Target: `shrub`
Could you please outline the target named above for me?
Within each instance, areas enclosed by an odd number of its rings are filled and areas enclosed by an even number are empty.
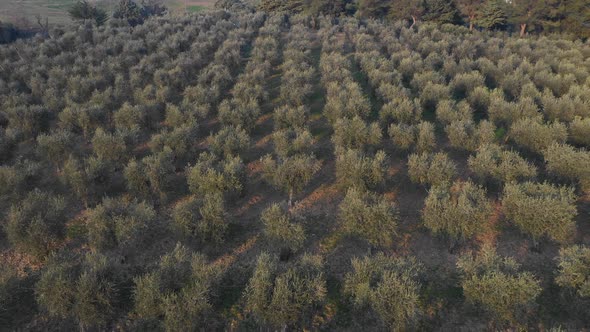
[[[505,100],[502,92],[497,90],[491,94],[490,101],[490,105],[488,109],[489,120],[499,125],[504,125],[509,126],[518,120],[538,117],[540,115],[537,104],[533,98],[525,97],[521,98],[516,102],[509,102]]]
[[[358,236],[367,240],[371,245],[388,247],[392,244],[393,238],[397,233],[397,227],[398,221],[395,206],[384,198],[372,193],[366,192],[366,193],[354,188],[350,188],[347,193],[339,208],[339,218],[342,224],[345,233]]]
[[[493,212],[492,206],[487,197],[484,189],[470,182],[455,182],[454,186],[445,185],[435,186],[430,190],[422,213],[422,217],[426,227],[436,234],[443,233],[449,236],[453,242],[457,241],[462,242],[478,234],[484,233],[488,228],[488,220],[491,216]]]
[[[179,233],[184,236],[191,237],[196,237],[205,242],[212,241],[215,243],[222,243],[227,227],[226,216],[223,198],[217,194],[210,194],[201,199],[199,199],[193,196],[181,201],[175,205],[171,213],[173,228]]]
[[[123,199],[119,199],[105,198],[102,203],[88,212],[88,220],[87,224],[88,232],[88,240],[90,245],[97,250],[134,249],[139,245],[148,239],[151,227],[153,226],[156,219],[156,213],[152,207],[145,203],[140,203]]]
[[[421,285],[417,281],[422,267],[412,258],[398,258],[386,256],[380,253],[375,256],[368,256],[361,259],[357,258],[352,259],[353,272],[347,274],[345,278],[344,293],[352,298],[355,305],[359,310],[369,306],[376,312],[387,327],[393,330],[401,330],[410,329],[417,320],[420,307],[419,293]]]
[[[370,103],[358,84],[349,79],[343,82],[334,82],[328,83],[327,87],[326,104],[324,110],[325,115],[331,123],[335,123],[339,118],[352,118],[355,116],[366,117],[371,111]]]
[[[576,291],[579,296],[584,297],[590,297],[590,248],[580,245],[576,245],[569,247],[560,249],[558,259],[558,274],[555,280],[558,285],[562,287],[569,288]]]
[[[517,121],[511,125],[509,134],[513,141],[518,145],[526,148],[534,152],[541,153],[553,143],[565,143],[568,134],[566,126],[558,122],[555,122],[551,124],[543,124],[539,118],[526,118]]]
[[[413,154],[408,157],[408,174],[413,182],[421,184],[434,186],[442,184],[446,182],[450,182],[456,174],[456,164],[443,153],[430,154],[426,152],[421,154]]]
[[[537,173],[536,167],[520,156],[516,151],[504,150],[501,146],[493,144],[486,144],[479,147],[475,156],[469,156],[468,163],[470,169],[479,179],[484,180],[490,178],[503,183],[513,182],[522,179],[528,179],[536,177]]]
[[[312,315],[318,306],[324,302],[326,295],[326,284],[323,273],[323,263],[319,256],[305,255],[291,266],[286,268],[284,272],[280,271],[276,257],[263,253],[258,257],[254,273],[249,281],[244,294],[247,311],[252,313],[260,323],[269,325],[276,328],[288,326],[297,323],[301,326],[309,325]]]
[[[339,186],[344,189],[352,188],[365,189],[374,187],[381,184],[385,181],[386,169],[386,154],[382,151],[378,151],[373,157],[356,150],[349,149],[341,152],[336,156],[336,176]]]
[[[526,182],[521,184],[507,184],[504,189],[502,204],[503,211],[509,221],[513,223],[524,232],[532,236],[534,243],[543,236],[547,237],[558,242],[566,242],[575,230],[575,223],[574,218],[577,214],[575,203],[576,198],[573,189],[565,187],[559,187],[546,183],[540,183]]]
[[[305,233],[301,224],[297,224],[292,221],[288,213],[282,209],[280,205],[276,204],[273,204],[262,212],[261,219],[264,226],[264,235],[273,246],[287,249],[294,252],[302,248],[305,240]]]
[[[466,300],[471,303],[479,306],[490,314],[497,322],[514,324],[525,319],[528,312],[535,306],[535,300],[540,294],[542,289],[538,280],[531,274],[527,272],[518,272],[519,265],[512,259],[498,256],[494,248],[486,246],[476,255],[468,253],[460,257],[456,265],[463,274],[461,284]]]
[[[10,209],[5,226],[5,231],[9,242],[18,250],[39,257],[43,257],[63,238],[65,229],[66,209],[64,198],[36,189],[29,193],[20,203],[13,205]]]
[[[281,161],[275,161],[269,154],[262,159],[263,175],[267,182],[287,192],[289,196],[288,204],[292,207],[293,196],[303,190],[305,186],[309,183],[315,174],[319,171],[321,164],[314,156],[302,155],[297,155],[285,159]]]
[[[124,171],[124,175],[127,182],[127,186],[132,193],[144,198],[150,198],[151,194],[156,195],[161,201],[165,201],[167,197],[167,193],[170,188],[170,179],[175,173],[175,167],[172,162],[174,158],[171,149],[165,148],[163,151],[143,158],[140,162],[133,160],[128,164]]]
[[[572,142],[578,144],[583,145],[590,148],[590,117],[583,118],[579,117],[575,117],[569,125],[569,137]]]
[[[544,151],[544,158],[547,164],[546,168],[549,172],[572,181],[578,181],[583,190],[587,191],[590,190],[590,152],[584,149],[579,150],[569,145],[554,143]]]
[[[470,151],[475,151],[480,146],[484,144],[492,144],[495,140],[495,126],[490,122],[485,120],[476,125],[474,122],[467,120],[460,120],[450,123],[445,129],[451,146],[457,149],[462,149]]]
[[[126,102],[122,107],[113,114],[114,121],[116,129],[125,130],[131,130],[139,128],[143,125],[145,120],[145,116],[139,106],[133,106]]]
[[[377,123],[366,124],[360,117],[356,116],[354,118],[350,119],[345,118],[336,120],[334,127],[334,133],[332,137],[332,140],[337,149],[363,149],[367,146],[372,145],[376,145],[380,143],[382,136],[381,129]]]

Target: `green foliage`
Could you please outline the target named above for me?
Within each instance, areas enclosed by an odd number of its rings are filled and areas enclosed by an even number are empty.
[[[561,243],[568,241],[569,237],[574,233],[576,227],[574,218],[577,214],[575,202],[576,198],[573,189],[566,187],[560,187],[545,183],[540,183],[526,182],[521,184],[507,184],[504,189],[502,200],[502,205],[503,211],[509,221],[513,223],[524,232],[532,236],[533,240],[536,241],[544,236]]]
[[[381,129],[378,123],[366,124],[360,117],[356,116],[354,118],[350,119],[345,118],[336,120],[333,127],[335,132],[332,136],[332,141],[337,149],[359,149],[363,150],[366,146],[376,145],[381,142],[382,134]]]
[[[429,122],[420,122],[418,125],[392,124],[389,128],[388,132],[395,146],[403,150],[408,150],[413,147],[418,153],[432,151],[436,146],[436,138],[433,124]]]
[[[469,157],[468,162],[469,167],[474,174],[481,180],[486,180],[490,178],[503,183],[507,183],[516,181],[520,179],[528,179],[536,177],[537,173],[537,168],[520,156],[517,152],[503,149],[501,146],[493,144],[487,144],[479,147],[475,155]]]
[[[573,246],[560,249],[558,259],[558,274],[555,280],[559,286],[575,290],[580,297],[590,297],[590,248],[579,245],[575,245]]]
[[[413,154],[408,157],[408,174],[413,182],[426,185],[435,186],[440,185],[446,182],[450,182],[456,176],[456,164],[443,153],[430,154],[426,152],[421,154]]]
[[[125,160],[126,156],[127,149],[124,138],[120,135],[112,134],[106,132],[101,128],[97,128],[94,135],[92,139],[92,147],[94,152],[97,157],[103,160],[107,161],[116,162]]]
[[[222,160],[219,160],[210,154],[201,154],[198,161],[194,166],[187,168],[187,180],[190,191],[200,197],[203,197],[209,194],[218,194],[235,197],[241,194],[243,187],[245,168],[240,158],[236,157]]]
[[[304,127],[307,121],[309,111],[303,106],[293,107],[283,106],[275,109],[273,117],[274,121],[275,130],[288,129],[299,129]]]
[[[417,281],[423,267],[413,258],[402,258],[390,257],[380,253],[375,256],[368,256],[361,259],[357,258],[352,259],[353,272],[346,275],[344,289],[345,294],[351,297],[356,307],[361,310],[368,306],[377,313],[385,325],[392,330],[403,330],[410,329],[417,321],[421,305],[419,297],[420,285]]]
[[[478,234],[483,233],[488,230],[488,220],[492,216],[493,210],[491,203],[487,198],[485,189],[470,182],[456,182],[451,186],[447,184],[433,187],[430,191],[426,199],[424,208],[422,212],[422,217],[426,227],[436,234],[443,233],[451,238],[452,241],[458,241],[463,242]]]
[[[573,121],[569,125],[569,139],[573,142],[577,144],[583,145],[590,148],[590,117],[583,118],[579,117],[575,117]]]
[[[273,204],[262,212],[261,219],[264,226],[264,235],[273,246],[281,248],[286,248],[292,251],[296,251],[302,248],[306,236],[303,228],[301,224],[294,223],[289,215],[288,211],[286,211],[278,204]]]
[[[87,21],[94,21],[97,26],[103,25],[108,19],[107,12],[89,3],[85,0],[79,0],[68,10],[69,16],[74,20],[81,21],[85,23]]]
[[[59,131],[48,135],[44,134],[37,136],[37,148],[39,152],[44,159],[49,161],[59,169],[75,146],[75,136],[68,131]]]
[[[582,189],[586,191],[590,190],[590,152],[583,149],[575,149],[574,147],[564,144],[554,143],[545,150],[543,154],[546,163],[547,163],[546,167],[549,172],[563,178],[573,181],[577,181],[580,185]]]
[[[173,154],[170,149],[166,148],[161,152],[144,157],[141,161],[131,160],[124,170],[124,175],[127,182],[128,189],[137,196],[141,198],[148,199],[154,196],[158,197],[161,201],[167,200],[167,193],[170,187],[170,179],[175,173],[175,168],[173,164]]]
[[[219,131],[216,135],[209,137],[210,150],[217,156],[221,158],[230,158],[235,156],[239,156],[246,152],[250,146],[250,137],[246,131],[240,127],[226,126]]]
[[[20,203],[16,204],[11,207],[7,217],[7,221],[4,227],[8,240],[16,249],[40,258],[43,257],[55,247],[64,236],[66,213],[66,202],[62,197],[36,189],[30,192]]]
[[[255,270],[247,286],[244,294],[247,311],[252,313],[257,319],[259,323],[277,328],[296,324],[303,326],[310,324],[312,314],[325,299],[327,291],[323,271],[323,263],[319,256],[311,256],[306,254],[297,261],[283,269],[278,263],[276,258],[266,253],[262,253],[258,258]]]
[[[314,139],[311,133],[306,129],[287,129],[283,130],[275,131],[272,135],[273,144],[275,153],[281,158],[286,158],[294,156],[298,154],[304,154],[310,150],[310,148],[314,143]]]
[[[94,248],[101,251],[112,250],[120,248],[133,250],[149,238],[151,229],[156,221],[156,213],[152,207],[145,203],[139,203],[135,201],[130,201],[123,198],[116,199],[112,198],[105,198],[102,203],[95,208],[88,211],[88,219],[87,223],[88,235],[88,242]]]
[[[274,160],[269,154],[262,159],[263,175],[267,182],[285,191],[289,196],[289,206],[291,206],[294,194],[300,193],[311,180],[315,174],[319,171],[321,164],[314,156],[304,155],[297,155],[278,161]]]
[[[152,271],[134,279],[135,287],[133,294],[135,306],[134,310],[138,317],[145,320],[161,320],[160,323],[166,331],[176,331],[200,329],[207,325],[208,318],[211,308],[211,299],[212,285],[218,280],[219,272],[215,266],[208,264],[203,254],[193,252],[178,243],[174,250],[162,256],[156,268]]]
[[[179,233],[184,236],[191,237],[196,237],[203,241],[211,241],[215,243],[222,243],[227,229],[226,215],[223,198],[217,194],[208,194],[202,200],[192,196],[177,203],[174,207],[171,213],[172,223],[173,228]]]
[[[518,272],[519,265],[512,259],[500,257],[496,253],[495,248],[486,245],[479,254],[468,253],[460,257],[457,262],[457,266],[463,275],[461,284],[466,300],[480,307],[492,315],[493,319],[497,322],[515,324],[527,317],[528,313],[534,308],[535,300],[540,294],[542,289],[538,280],[531,274],[527,272]]]
[[[393,243],[393,238],[397,233],[398,218],[395,206],[385,198],[369,192],[363,192],[354,188],[350,188],[347,193],[339,208],[339,218],[345,233],[358,236],[367,240],[371,245],[387,247]]]
[[[507,4],[504,0],[488,0],[483,6],[480,11],[479,17],[476,21],[477,25],[489,30],[503,29],[507,26],[508,22],[509,14],[509,10]]]
[[[562,123],[556,122],[549,124],[543,124],[539,118],[524,118],[511,125],[509,135],[516,144],[526,148],[534,152],[540,153],[554,143],[565,143],[568,134],[566,126]]]
[[[480,122],[476,125],[472,120],[460,120],[450,123],[445,129],[449,140],[449,144],[456,149],[462,149],[470,151],[475,151],[482,145],[494,143],[495,139],[495,126],[490,122],[485,120]]]
[[[35,288],[38,303],[52,316],[75,319],[82,328],[103,327],[113,318],[118,304],[121,299],[119,284],[121,280],[117,272],[121,272],[120,267],[115,265],[112,259],[99,253],[89,253],[84,257],[52,256],[45,267]]]
[[[346,189],[354,187],[362,190],[374,187],[383,184],[386,175],[387,157],[383,151],[378,151],[373,157],[356,150],[348,149],[339,153],[336,157],[336,174],[337,182],[341,188]]]
[[[461,18],[457,9],[454,1],[440,0],[424,0],[425,12],[423,19],[427,21],[431,21],[440,24],[449,23],[453,24],[461,22]]]

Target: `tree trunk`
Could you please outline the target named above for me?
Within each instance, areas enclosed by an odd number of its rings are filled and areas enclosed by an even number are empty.
[[[474,22],[475,16],[473,15],[472,14],[469,18],[469,30],[472,31],[473,31],[474,27]]]
[[[289,191],[289,195],[288,206],[290,209],[292,206],[293,190],[294,189],[290,189]]]
[[[411,24],[410,29],[412,29],[415,25],[417,21],[416,16],[412,15],[412,26]]]
[[[526,32],[527,25],[525,22],[524,24],[520,24],[520,36],[521,38],[525,36]]]

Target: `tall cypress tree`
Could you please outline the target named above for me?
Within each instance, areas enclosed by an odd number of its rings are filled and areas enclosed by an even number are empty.
[[[490,0],[481,9],[479,17],[476,22],[480,26],[488,30],[505,29],[508,23],[508,9],[505,0]]]
[[[425,6],[426,12],[423,18],[427,21],[430,21],[442,24],[447,23],[456,24],[461,22],[461,17],[454,1],[444,0],[425,0]]]

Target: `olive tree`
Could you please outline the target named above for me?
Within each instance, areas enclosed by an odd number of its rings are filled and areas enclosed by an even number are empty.
[[[421,286],[418,280],[422,269],[421,265],[413,258],[390,257],[380,253],[378,255],[361,258],[352,258],[353,271],[345,276],[344,293],[351,298],[355,306],[360,312],[364,312],[367,307],[376,312],[382,321],[391,330],[402,330],[411,329],[417,321],[420,310],[420,290]]]
[[[223,198],[221,195],[213,193],[206,195],[201,199],[191,196],[177,203],[171,212],[172,226],[177,232],[184,236],[193,236],[205,241],[211,240],[215,243],[221,243],[228,226],[226,219],[226,215]]]
[[[55,247],[65,234],[66,203],[63,197],[35,189],[27,194],[24,199],[10,208],[4,228],[9,242],[18,250],[35,256],[39,258],[43,257],[54,247]]]
[[[429,122],[421,122],[416,125],[396,124],[392,124],[389,128],[388,132],[395,146],[403,150],[408,150],[413,147],[417,152],[431,152],[436,146],[436,138],[433,124]]]
[[[558,285],[562,287],[571,289],[577,292],[578,295],[582,297],[590,297],[590,248],[582,245],[574,245],[572,246],[560,249],[557,259],[558,263],[558,274],[555,280]]]
[[[537,175],[537,171],[536,167],[518,154],[517,152],[503,149],[501,146],[494,144],[487,144],[479,147],[475,155],[470,156],[468,160],[468,164],[471,171],[481,180],[493,179],[502,183],[513,182],[522,179],[528,179],[533,178]]]
[[[298,324],[300,326],[310,325],[311,316],[325,300],[327,292],[326,283],[323,272],[323,262],[319,256],[305,255],[297,261],[290,265],[283,268],[280,266],[277,258],[266,253],[261,253],[258,258],[254,272],[247,285],[244,295],[247,312],[251,312],[260,324],[276,328],[286,328],[290,325]]]
[[[306,237],[302,225],[293,221],[288,211],[286,211],[278,204],[273,204],[267,208],[262,212],[261,219],[264,226],[264,234],[267,239],[273,246],[287,249],[293,252],[302,248]]]
[[[470,182],[455,182],[452,186],[445,184],[431,188],[425,202],[424,208],[422,212],[422,217],[426,227],[435,234],[442,233],[450,237],[453,242],[462,242],[476,235],[487,231],[488,227],[488,221],[493,212],[492,206],[490,202],[487,198],[485,189]]]
[[[590,190],[590,152],[583,149],[577,149],[569,145],[554,143],[547,148],[543,153],[544,158],[546,163],[546,167],[549,172],[563,178],[573,181],[577,181],[580,185],[582,189],[586,191]]]
[[[243,155],[249,149],[251,140],[250,137],[246,131],[240,127],[226,126],[221,129],[218,133],[209,137],[208,141],[210,150],[217,156],[221,158],[226,158]]]
[[[105,328],[114,317],[116,313],[118,304],[122,299],[121,295],[122,290],[120,286],[124,281],[121,275],[122,269],[115,263],[113,259],[99,253],[89,253],[84,257],[78,257],[70,255],[57,255],[50,258],[35,287],[38,304],[52,316],[64,318],[71,318],[78,322],[82,329],[95,328]]]
[[[122,198],[105,198],[101,204],[94,208],[88,211],[88,219],[87,223],[88,235],[88,241],[91,247],[101,251],[106,250],[129,249],[133,250],[149,238],[150,232],[156,220],[156,212],[152,207],[145,203],[140,203]]]
[[[444,153],[438,153],[434,154],[428,153],[424,153],[420,154],[413,154],[408,157],[408,174],[413,182],[421,184],[434,186],[449,182],[456,176],[456,164]]]
[[[567,132],[567,128],[563,123],[556,122],[549,124],[543,124],[539,118],[524,118],[513,123],[510,129],[509,135],[514,142],[518,145],[528,149],[534,152],[541,153],[553,143],[565,143],[568,134]]]
[[[391,245],[394,237],[397,233],[398,217],[395,205],[383,197],[379,197],[376,193],[364,192],[358,189],[350,188],[340,205],[338,218],[342,224],[343,230],[346,234],[356,235],[367,240],[371,245],[387,247]]]
[[[301,154],[309,153],[314,143],[313,135],[306,129],[282,129],[284,130],[275,131],[272,135],[274,150],[277,156],[281,158],[286,158]]]
[[[465,298],[468,302],[480,307],[491,315],[496,322],[503,323],[516,324],[526,318],[535,305],[535,301],[541,292],[540,281],[528,272],[519,272],[519,265],[511,258],[505,258],[497,255],[495,248],[486,245],[478,254],[468,253],[460,257],[456,264],[462,275],[461,284]]]
[[[453,148],[470,151],[475,151],[481,145],[494,143],[495,139],[495,127],[491,122],[484,120],[476,125],[473,121],[467,120],[458,120],[450,123],[445,129],[450,144]]]
[[[166,330],[171,331],[191,330],[203,328],[207,325],[208,317],[212,308],[212,287],[219,277],[219,269],[208,263],[204,255],[192,252],[178,243],[172,251],[161,257],[155,269],[134,279],[135,286],[133,292],[134,312],[141,319],[155,322]]]
[[[352,119],[344,118],[336,120],[333,127],[334,131],[332,138],[333,143],[337,149],[363,149],[367,146],[374,146],[380,143],[382,136],[381,128],[378,123],[374,123],[368,124],[358,116],[354,116]]]
[[[336,157],[336,174],[337,182],[341,188],[346,189],[353,187],[361,189],[368,189],[380,185],[385,181],[387,161],[387,156],[383,151],[379,151],[374,155],[369,155],[353,149],[348,149],[339,153]]]
[[[222,160],[217,159],[214,155],[204,153],[199,156],[199,159],[195,165],[187,168],[187,181],[191,192],[201,197],[210,194],[218,193],[225,196],[236,197],[242,194],[245,172],[245,167],[242,161],[239,157],[235,157]]]
[[[321,162],[316,160],[314,156],[306,155],[297,155],[277,161],[268,155],[262,159],[263,173],[265,180],[274,186],[283,190],[288,193],[288,205],[292,206],[294,195],[302,191],[308,183],[312,180],[314,175],[318,172],[321,166]]]
[[[576,227],[574,218],[577,214],[576,204],[575,206],[576,197],[572,188],[557,186],[546,183],[525,182],[520,184],[511,183],[505,186],[502,199],[502,208],[504,213],[509,221],[514,223],[522,231],[530,235],[535,243],[542,237],[545,236],[558,242],[566,242],[573,233]]]
[[[586,118],[579,117],[575,117],[571,123],[570,121],[569,128],[569,137],[571,141],[577,144],[583,145],[590,148],[590,117],[584,117]]]

